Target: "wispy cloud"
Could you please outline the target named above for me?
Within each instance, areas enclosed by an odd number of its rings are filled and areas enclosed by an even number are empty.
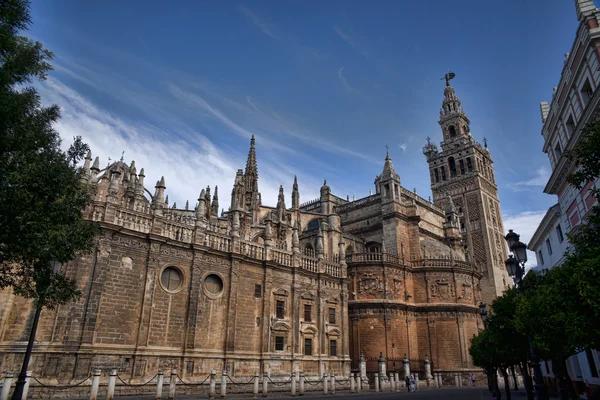
[[[370,54],[366,49],[364,45],[360,44],[356,39],[354,39],[338,25],[334,25],[333,28],[340,38],[344,40],[348,45],[352,47],[365,58],[368,59],[370,58]]]
[[[261,19],[253,12],[249,9],[243,6],[240,6],[241,11],[245,15],[247,19],[260,29],[263,33],[276,40],[281,42],[281,39],[273,33]]]
[[[399,148],[403,150],[403,152],[406,152],[406,150],[408,146],[406,142],[403,143],[398,145]]]
[[[507,214],[503,215],[503,222],[505,230],[511,229],[520,235],[520,240],[525,243],[528,243],[535,232],[540,222],[543,218],[547,210],[540,210],[536,211],[526,211],[515,214]],[[528,260],[526,264],[526,268],[529,269],[537,265],[535,253],[528,251]]]
[[[513,183],[506,185],[510,188],[515,192],[525,191],[532,190],[537,190],[541,187],[546,185],[550,176],[550,171],[543,166],[536,170],[536,174],[533,178],[526,180]]]
[[[343,73],[344,67],[341,67],[337,72],[338,76],[341,81],[347,92],[351,92],[353,89],[348,83],[346,78],[344,77]]]

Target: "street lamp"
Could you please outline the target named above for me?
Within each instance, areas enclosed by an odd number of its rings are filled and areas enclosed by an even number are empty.
[[[513,254],[505,261],[505,265],[509,274],[514,280],[515,284],[520,292],[523,293],[523,279],[525,271],[525,264],[527,260],[527,245],[519,240],[520,236],[510,229],[505,238],[510,250]],[[548,394],[547,389],[544,383],[540,365],[530,337],[528,338],[531,356],[532,365],[534,372],[534,387],[536,400],[548,400]]]
[[[487,313],[487,304],[483,302],[482,301],[479,305],[479,310],[480,316],[484,326],[484,328],[486,327],[488,311]]]

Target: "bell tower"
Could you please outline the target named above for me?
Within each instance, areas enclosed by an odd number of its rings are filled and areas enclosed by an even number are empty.
[[[440,144],[441,152],[429,137],[423,151],[429,164],[431,185],[434,203],[443,208],[449,195],[458,213],[459,227],[469,260],[475,264],[483,276],[481,283],[482,300],[489,304],[505,290],[512,282],[503,263],[508,258],[497,188],[495,181],[492,158],[485,138],[483,146],[471,137],[470,122],[461,106],[461,102],[450,83],[456,74],[450,72],[445,76],[446,82],[439,122],[444,140]]]

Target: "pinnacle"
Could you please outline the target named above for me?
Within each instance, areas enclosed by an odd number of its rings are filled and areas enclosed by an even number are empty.
[[[97,156],[94,161],[92,168],[97,170],[101,169],[99,167],[99,161],[100,163],[99,156]]]

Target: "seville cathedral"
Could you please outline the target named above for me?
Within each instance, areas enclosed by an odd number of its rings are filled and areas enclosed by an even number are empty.
[[[294,179],[290,206],[286,205],[282,186],[275,207],[264,205],[259,191],[257,150],[261,146],[252,138],[245,169],[239,169],[233,179],[230,210],[220,213],[217,187],[202,189],[196,206],[169,207],[164,176],[150,189],[143,170],[119,160],[100,170],[98,158],[86,157],[84,180],[97,187],[95,198],[83,215],[102,227],[92,251],[63,266],[64,272],[78,282],[82,295],[77,301],[42,312],[30,367],[34,376],[70,380],[87,376],[94,369],[118,369],[120,376],[142,380],[154,376],[159,368],[177,368],[181,376],[191,381],[205,377],[211,370],[226,371],[233,377],[250,377],[257,371],[273,377],[289,377],[292,371],[303,371],[305,376],[321,376],[325,372],[345,377],[359,368],[359,359],[365,359],[367,376],[377,371],[379,357],[385,358],[387,371],[401,371],[406,356],[412,372],[427,380],[425,364],[429,364],[432,372],[478,372],[468,353],[470,339],[482,328],[478,304],[491,302],[511,283],[504,266],[506,255],[501,214],[490,151],[472,138],[469,121],[454,90],[447,79],[439,122],[443,136],[440,150],[429,139],[423,151],[429,165],[433,203],[402,187],[400,177],[387,154],[380,174],[374,179],[375,194],[353,201],[336,196],[325,181],[316,199],[300,203],[301,184]],[[0,370],[19,371],[34,314],[31,303],[7,289],[0,293]]]

